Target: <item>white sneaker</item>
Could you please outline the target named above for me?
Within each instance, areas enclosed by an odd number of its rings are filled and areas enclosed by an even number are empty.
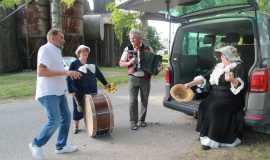
[[[69,153],[77,151],[79,149],[75,146],[71,145],[67,145],[65,146],[60,150],[55,150],[55,153],[58,154]]]
[[[29,145],[29,148],[33,156],[36,160],[43,160],[43,155],[41,147],[34,146],[31,142]]]

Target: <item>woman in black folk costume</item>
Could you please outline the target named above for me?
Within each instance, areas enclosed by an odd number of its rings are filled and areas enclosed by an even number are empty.
[[[73,115],[74,125],[73,132],[74,134],[78,133],[79,121],[84,118],[83,117],[82,106],[84,106],[84,95],[87,94],[93,93],[97,93],[97,82],[96,78],[104,85],[107,87],[110,87],[104,76],[100,70],[99,69],[99,68],[92,59],[88,58],[90,52],[90,48],[84,45],[80,45],[77,49],[75,53],[76,54],[78,58],[74,61],[71,64],[69,70],[74,70],[79,71],[83,74],[82,75],[81,79],[72,80],[72,79],[68,77],[67,79],[69,92],[73,98]]]
[[[189,88],[196,85],[202,89],[205,85],[208,79],[211,85],[211,89],[210,93],[200,104],[198,110],[198,120],[197,124],[196,131],[200,132],[200,141],[204,150],[212,148],[225,147],[232,147],[237,145],[241,143],[239,137],[241,135],[243,124],[244,90],[244,78],[243,71],[240,58],[237,53],[237,49],[232,46],[226,46],[219,49],[215,50],[215,54],[220,54],[221,63],[219,63],[211,70],[202,76],[202,75],[195,77],[193,81],[185,84]]]

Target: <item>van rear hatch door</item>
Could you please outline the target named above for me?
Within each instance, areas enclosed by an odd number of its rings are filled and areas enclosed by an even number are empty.
[[[152,15],[147,18],[152,19],[158,20],[156,19],[164,20],[168,14],[167,6],[168,6],[170,14],[174,22],[178,22],[183,21],[183,19],[187,20],[196,18],[231,12],[233,11],[235,12],[251,10],[254,10],[254,7],[257,7],[257,0],[127,0],[117,5],[117,8],[127,10],[131,10],[143,12],[147,15]]]

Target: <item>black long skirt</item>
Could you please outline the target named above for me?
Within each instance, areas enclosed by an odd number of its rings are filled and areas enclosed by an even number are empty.
[[[234,142],[238,136],[239,139],[242,133],[243,123],[243,119],[244,111],[243,113],[244,101],[243,96],[239,95],[235,96],[230,93],[221,93],[216,91],[212,91],[210,95],[203,100],[199,106],[198,113],[198,120],[197,124],[196,131],[200,132],[200,137],[206,136],[212,140],[221,143],[226,143],[230,144]],[[226,91],[229,92],[231,91]]]

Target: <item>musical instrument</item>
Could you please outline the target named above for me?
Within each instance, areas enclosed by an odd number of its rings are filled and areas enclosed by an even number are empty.
[[[159,68],[161,64],[162,66],[162,56],[154,54],[153,52],[145,52],[142,57],[141,60],[141,67],[146,71],[152,75],[157,75],[159,73],[158,68],[158,66]]]
[[[109,98],[106,94],[87,94],[86,93],[85,98],[84,118],[84,119],[88,135],[92,137],[94,137],[98,135],[102,135],[111,133],[113,129],[114,125],[114,116],[111,102]]]
[[[162,56],[156,54],[150,51],[146,51],[142,50],[140,51],[141,53],[136,52],[138,51],[132,50],[127,50],[127,52],[131,52],[133,56],[132,58],[138,58],[138,63],[133,65],[134,71],[140,70],[140,69],[144,70],[150,74],[153,75],[157,75],[159,73],[158,68],[162,63]]]
[[[77,110],[78,112],[82,112],[82,107],[79,103],[79,102],[75,94],[74,99],[77,106]]]

